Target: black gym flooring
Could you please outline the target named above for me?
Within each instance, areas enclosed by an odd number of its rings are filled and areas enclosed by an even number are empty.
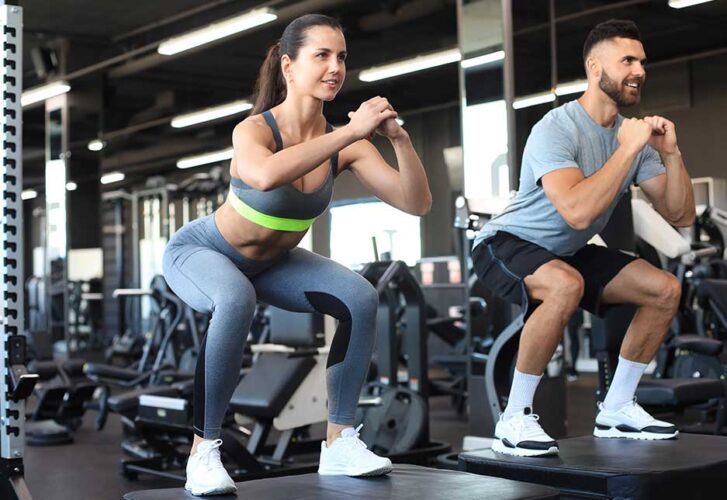
[[[84,425],[75,433],[75,444],[52,447],[26,447],[25,464],[25,475],[31,493],[36,500],[55,500],[120,499],[124,493],[136,490],[182,486],[179,482],[145,476],[141,476],[135,481],[126,480],[120,473],[120,461],[124,456],[120,446],[122,438],[120,421],[112,415],[103,431],[98,432],[93,428],[95,414],[87,414]],[[568,436],[582,435],[591,433],[596,411],[594,393],[597,381],[595,375],[585,375],[576,381],[568,384]],[[447,397],[438,397],[430,399],[431,440],[451,443],[453,451],[461,451],[462,439],[469,431],[466,417],[457,416]]]

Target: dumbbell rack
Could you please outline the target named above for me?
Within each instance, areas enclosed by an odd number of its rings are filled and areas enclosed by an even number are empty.
[[[31,392],[37,376],[29,375],[25,370],[25,340],[23,324],[23,288],[22,179],[22,8],[12,5],[5,5],[5,1],[0,0],[0,20],[2,44],[0,71],[2,92],[0,99],[0,131],[2,135],[2,147],[0,153],[0,224],[4,236],[0,248],[0,351],[0,499],[30,499],[31,497],[23,478],[23,464],[25,405],[24,400]]]

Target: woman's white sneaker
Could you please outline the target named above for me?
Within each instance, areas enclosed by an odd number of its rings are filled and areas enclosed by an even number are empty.
[[[639,405],[634,401],[614,411],[605,410],[602,403],[598,403],[599,412],[596,418],[596,424],[593,432],[593,436],[604,438],[621,438],[641,440],[661,440],[674,438],[679,434],[675,425],[655,419]]]
[[[373,476],[383,475],[392,471],[392,462],[387,458],[378,456],[369,450],[359,438],[359,432],[362,425],[355,429],[346,427],[341,433],[341,437],[335,440],[329,448],[324,440],[321,444],[321,452],[318,473],[322,475]]]
[[[525,411],[508,417],[501,415],[495,429],[495,440],[492,446],[493,451],[510,455],[526,457],[557,455],[559,450],[557,443],[553,438],[546,434],[538,422],[539,416],[532,413],[531,408],[526,408]]]
[[[195,495],[218,495],[232,493],[237,491],[236,485],[227,472],[221,462],[219,448],[222,443],[221,439],[206,440],[199,444],[195,454],[189,458],[186,468],[187,479],[185,489]]]

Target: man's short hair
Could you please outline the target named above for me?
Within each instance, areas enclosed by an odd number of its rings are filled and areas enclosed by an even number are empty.
[[[638,28],[634,22],[629,20],[623,20],[611,19],[598,24],[589,33],[585,41],[583,49],[583,60],[585,62],[594,46],[602,41],[618,37],[632,39],[641,41],[640,34]]]

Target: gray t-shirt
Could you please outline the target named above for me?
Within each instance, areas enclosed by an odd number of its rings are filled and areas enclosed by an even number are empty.
[[[619,146],[617,132],[624,118],[618,114],[614,127],[605,128],[594,122],[578,101],[574,100],[548,112],[533,128],[524,149],[519,190],[513,200],[503,212],[489,221],[475,237],[474,247],[498,231],[505,231],[525,240],[539,245],[557,255],[572,255],[581,248],[606,225],[618,200],[618,195],[605,212],[586,229],[577,231],[568,225],[547,196],[541,184],[541,178],[547,173],[564,168],[580,168],[586,178],[603,167]],[[647,145],[637,156],[619,191],[624,192],[632,182],[638,184],[666,172],[657,151]]]

